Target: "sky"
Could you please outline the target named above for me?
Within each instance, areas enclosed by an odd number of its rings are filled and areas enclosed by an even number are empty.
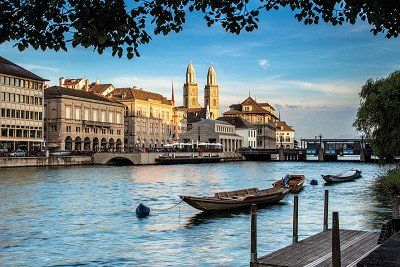
[[[352,126],[359,103],[358,95],[365,80],[383,77],[400,68],[400,39],[387,39],[382,35],[375,36],[369,32],[370,26],[360,21],[353,26],[349,24],[333,27],[324,23],[318,25],[306,26],[293,18],[294,14],[286,10],[281,10],[263,14],[260,19],[259,30],[250,33],[244,32],[239,35],[226,33],[219,24],[208,28],[200,13],[194,13],[189,15],[181,33],[172,33],[167,36],[153,36],[153,40],[148,44],[140,47],[141,57],[130,60],[124,58],[112,57],[110,52],[99,55],[93,49],[75,48],[70,47],[68,52],[43,51],[30,49],[21,52],[11,43],[0,44],[0,55],[50,80],[50,84],[56,85],[60,76],[71,78],[86,77],[92,82],[99,78],[101,83],[113,83],[115,87],[136,86],[171,97],[171,83],[174,82],[176,105],[182,105],[182,90],[187,65],[191,60],[195,68],[200,95],[199,102],[203,105],[203,90],[206,80],[207,70],[211,63],[215,68],[220,91],[221,113],[229,109],[229,105],[242,102],[249,94],[258,101],[271,103],[281,114],[281,118],[296,129],[296,138],[312,138],[320,134],[327,138],[350,138],[359,135]]]

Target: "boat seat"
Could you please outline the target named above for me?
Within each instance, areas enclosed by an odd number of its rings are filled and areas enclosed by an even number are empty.
[[[242,197],[246,195],[257,195],[259,191],[259,189],[257,188],[247,188],[249,189],[244,189],[232,191],[220,192],[215,193],[214,197],[219,198],[227,198]]]

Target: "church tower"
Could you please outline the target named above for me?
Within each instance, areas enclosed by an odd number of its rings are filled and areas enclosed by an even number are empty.
[[[198,97],[198,87],[196,82],[196,78],[195,71],[193,64],[192,65],[191,61],[187,67],[186,76],[186,83],[184,84],[183,91],[183,107],[186,108],[202,108],[199,104]]]
[[[210,66],[208,70],[207,79],[207,83],[205,87],[204,98],[204,103],[205,107],[209,110],[211,119],[217,119],[219,116],[220,111],[219,102],[219,87],[216,80],[216,75],[215,70],[213,66]]]

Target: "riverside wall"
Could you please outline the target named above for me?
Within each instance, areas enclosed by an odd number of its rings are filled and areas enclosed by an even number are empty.
[[[52,166],[60,166],[81,165],[89,165],[93,164],[93,160],[91,156],[66,156],[60,157],[53,156],[49,157],[0,157],[0,168],[23,167],[29,167]]]

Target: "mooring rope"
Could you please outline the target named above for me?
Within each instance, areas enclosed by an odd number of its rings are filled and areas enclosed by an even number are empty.
[[[181,200],[176,204],[170,207],[166,208],[159,209],[155,208],[151,208],[152,210],[157,211],[161,211],[168,210],[174,208],[178,206],[182,203],[183,199]]]

